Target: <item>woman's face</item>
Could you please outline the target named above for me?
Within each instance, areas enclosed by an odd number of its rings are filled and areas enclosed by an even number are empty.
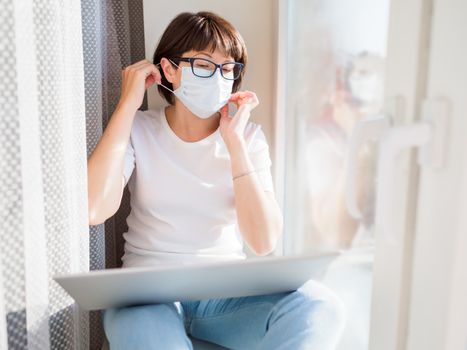
[[[179,57],[195,57],[207,59],[215,63],[220,64],[227,62],[232,62],[235,60],[229,56],[225,56],[222,52],[217,49],[213,52],[207,49],[203,51],[187,51]],[[167,58],[161,58],[161,65],[164,71],[165,76],[170,83],[172,83],[174,91],[180,86],[182,70],[171,64]],[[190,62],[186,62],[180,61],[177,66],[184,67],[190,67]],[[224,74],[229,74],[228,69],[224,70]],[[205,68],[200,65],[199,68]]]

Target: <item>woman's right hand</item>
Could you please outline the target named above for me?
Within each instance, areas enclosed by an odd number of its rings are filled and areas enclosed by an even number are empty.
[[[122,71],[122,88],[119,105],[125,105],[135,110],[139,109],[143,101],[145,91],[155,83],[160,84],[161,82],[161,75],[157,67],[152,63],[146,59],[145,59],[126,67]]]

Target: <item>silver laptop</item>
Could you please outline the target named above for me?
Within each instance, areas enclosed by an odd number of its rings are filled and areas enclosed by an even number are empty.
[[[179,265],[170,264],[151,267],[134,267],[116,268],[64,275],[58,275],[53,277],[84,310],[95,310],[126,306],[179,301],[191,301],[216,298],[223,298],[258,295],[289,291],[295,290],[310,279],[318,280],[322,278],[329,264],[341,254],[337,251],[307,255],[252,258],[231,261],[201,262]]]

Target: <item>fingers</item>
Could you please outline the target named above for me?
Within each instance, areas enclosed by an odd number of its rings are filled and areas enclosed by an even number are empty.
[[[250,96],[254,95],[254,93],[250,91],[240,91],[231,95],[231,96],[230,100],[233,101],[244,98]]]
[[[125,79],[132,79],[129,77],[133,77],[137,79],[144,79],[144,84],[146,89],[151,86],[155,83],[160,84],[161,82],[161,74],[156,66],[147,60],[143,60],[125,68],[122,73],[122,77],[125,81]]]
[[[142,70],[144,70],[146,73],[147,67],[153,67],[155,72],[156,71],[159,72],[159,71],[156,65],[149,61],[145,59],[128,66],[127,66],[122,70],[125,72],[136,72]]]
[[[228,104],[225,105],[220,109],[221,117],[227,117],[228,115]]]
[[[149,61],[145,59],[137,62],[131,65],[125,67],[122,71],[122,75],[124,76],[128,74],[129,72],[134,71],[135,71],[140,68],[140,67],[150,63]]]
[[[256,96],[256,94],[250,91],[243,91],[239,92],[232,94],[230,98],[230,102],[238,102],[242,103],[252,102],[257,99]]]
[[[161,82],[161,75],[159,71],[155,65],[151,63],[148,64],[139,68],[139,69],[145,77],[146,78],[147,78],[152,75],[154,77],[154,81],[158,84],[162,83]]]
[[[135,68],[136,70],[136,74],[140,74],[146,77],[148,77],[150,75],[154,75],[155,79],[160,78],[160,73],[157,67],[153,64],[149,62],[148,62],[140,65]]]
[[[258,99],[255,93],[250,91],[241,91],[231,95],[229,102],[233,102],[234,103],[239,107],[240,107],[247,104],[251,105],[251,107],[256,107],[259,103]]]
[[[152,63],[149,60],[145,59],[143,59],[128,66],[125,68],[137,68],[141,66],[149,63],[150,64]]]

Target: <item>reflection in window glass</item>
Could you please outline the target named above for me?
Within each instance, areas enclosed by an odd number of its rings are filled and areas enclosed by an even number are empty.
[[[355,126],[358,122],[381,113],[383,106],[386,38],[389,0],[291,0],[288,15],[286,122],[286,169],[284,250],[285,254],[297,254],[320,250],[339,249],[344,252],[326,272],[323,282],[340,296],[347,308],[348,321],[337,350],[368,350],[370,323],[371,293],[373,251],[374,173],[377,151],[375,145],[369,144],[362,147],[357,158],[358,180],[356,185],[357,201],[364,218],[354,219],[348,212],[345,200],[346,173],[349,139]]]
[[[347,211],[345,203],[346,158],[349,138],[353,128],[358,121],[381,113],[383,102],[386,37],[388,10],[388,0],[295,0],[290,2],[290,36],[288,58],[288,94],[287,99],[288,121],[288,185],[287,196],[291,207],[301,209],[288,211],[290,221],[295,236],[288,241],[288,249],[297,252],[310,249],[345,249],[361,244],[371,244],[371,225],[373,221],[374,193],[372,184],[376,150],[374,146],[368,145],[361,150],[358,161],[358,201],[365,216],[360,220],[353,219]]]

